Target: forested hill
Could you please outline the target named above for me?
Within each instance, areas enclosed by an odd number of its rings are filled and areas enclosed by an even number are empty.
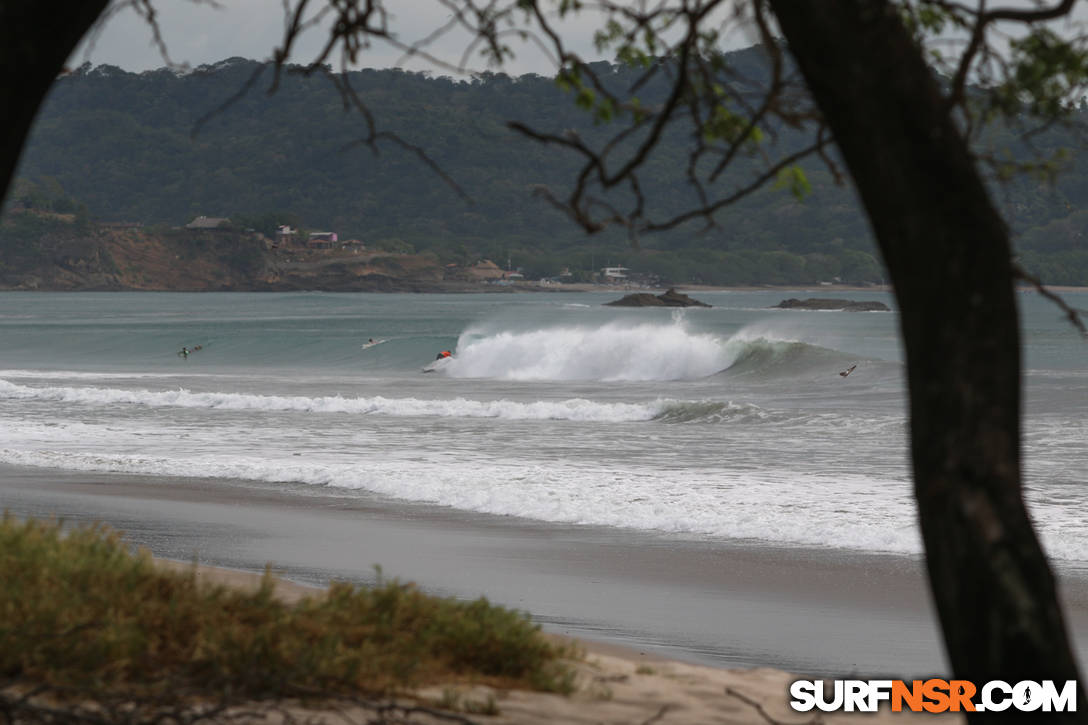
[[[180,226],[198,215],[225,217],[269,232],[276,222],[333,231],[391,251],[433,251],[441,262],[469,262],[481,257],[512,262],[531,277],[553,275],[566,266],[577,272],[617,262],[676,282],[793,284],[830,280],[879,282],[881,278],[866,223],[849,189],[836,187],[818,163],[806,166],[814,191],[803,201],[770,186],[720,213],[717,228],[690,227],[642,239],[642,251],[633,251],[622,232],[588,239],[532,190],[542,184],[560,193],[573,182],[576,159],[508,131],[505,123],[513,118],[550,131],[576,129],[590,141],[607,133],[549,78],[490,74],[462,80],[389,70],[351,72],[350,83],[371,108],[379,127],[423,148],[473,199],[467,203],[414,154],[384,142],[377,156],[357,142],[366,134],[361,115],[349,110],[328,78],[287,74],[275,95],[266,94],[267,78],[195,131],[197,122],[239,92],[258,64],[235,58],[182,75],[166,69],[135,74],[110,66],[84,67],[58,81],[36,125],[19,173],[24,194],[47,188],[83,203],[95,219]],[[1053,283],[1088,283],[1088,165],[1077,158],[1055,187],[1023,178],[996,194],[1015,231],[1025,264]],[[667,139],[652,161],[654,182],[647,189],[660,216],[683,209],[694,200],[682,177],[687,161],[679,136]],[[618,85],[630,81],[633,71],[603,63],[596,70]],[[1073,136],[1052,130],[1038,145],[1078,147]],[[733,63],[755,64],[758,56],[752,49],[733,55]],[[742,163],[727,187],[745,181],[750,171]],[[639,92],[652,103],[654,87]]]

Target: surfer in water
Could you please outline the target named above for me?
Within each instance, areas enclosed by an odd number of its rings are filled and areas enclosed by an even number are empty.
[[[453,356],[451,352],[447,350],[443,350],[436,356],[436,360],[439,360]]]
[[[850,367],[843,371],[839,372],[839,375],[844,378],[850,375],[854,370],[857,366],[857,364],[850,365]]]
[[[185,359],[187,359],[190,353],[189,347],[183,347],[177,354]]]

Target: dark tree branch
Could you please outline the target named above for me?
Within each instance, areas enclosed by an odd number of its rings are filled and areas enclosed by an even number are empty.
[[[750,697],[731,687],[725,687],[725,693],[752,707],[768,725],[788,725],[783,721],[777,720],[770,715],[761,703]],[[801,725],[821,725],[825,722],[822,714],[818,713],[809,720],[804,721]]]
[[[761,188],[771,180],[776,178],[780,172],[795,165],[802,160],[823,150],[832,140],[821,131],[816,142],[796,152],[783,157],[746,184],[738,188],[732,193],[715,201],[709,205],[698,209],[693,209],[664,221],[645,225],[646,231],[662,231],[673,228],[698,217],[711,218],[714,213]]]
[[[1031,284],[1037,292],[1056,305],[1063,313],[1071,325],[1079,331],[1084,338],[1088,341],[1088,329],[1082,317],[1082,311],[1069,305],[1062,297],[1046,287],[1038,277],[1029,273],[1018,263],[1013,262],[1013,273],[1015,278]]]
[[[63,71],[64,63],[107,6],[108,0],[58,0],[51,2],[36,0],[4,0],[0,5],[0,131],[0,204],[6,198],[26,138],[34,118],[54,80]]]

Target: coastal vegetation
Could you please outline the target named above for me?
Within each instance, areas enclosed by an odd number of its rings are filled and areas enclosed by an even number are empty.
[[[178,228],[200,215],[229,217],[239,229],[252,228],[271,238],[279,224],[338,232],[341,238],[360,238],[370,249],[398,253],[429,253],[441,266],[490,259],[505,267],[507,259],[529,279],[555,276],[567,268],[575,281],[587,281],[606,263],[619,264],[668,284],[749,284],[882,283],[885,279],[869,228],[852,189],[841,185],[817,159],[800,164],[810,191],[800,198],[772,184],[715,213],[716,227],[693,222],[675,229],[639,235],[637,250],[626,233],[615,228],[587,237],[534,191],[545,188],[562,197],[570,187],[576,170],[572,159],[522,139],[506,125],[510,120],[551,131],[569,130],[592,144],[605,139],[611,129],[574,105],[552,78],[485,73],[459,78],[391,69],[351,71],[346,80],[372,107],[380,126],[425,149],[465,194],[461,195],[420,159],[390,146],[377,157],[359,143],[360,119],[345,110],[338,89],[323,76],[285,73],[280,90],[271,96],[255,88],[226,109],[206,117],[239,90],[260,64],[236,57],[183,75],[166,69],[133,74],[111,66],[83,66],[57,80],[33,130],[8,204],[82,215],[82,219]],[[1088,166],[1075,133],[1058,125],[1037,136],[1035,146],[1074,152],[1048,174],[1015,178],[998,188],[1024,266],[1053,284],[1088,284],[1088,251],[1082,207],[1088,200]],[[677,214],[698,200],[685,176],[688,130],[678,127],[664,134],[652,157],[645,192],[662,215]],[[1015,160],[1028,158],[1030,150],[1005,129],[986,136],[985,148]],[[601,61],[590,66],[612,88],[633,84],[640,69]],[[724,55],[739,74],[767,74],[759,48]],[[0,250],[19,257],[22,234],[9,211],[0,232]],[[801,144],[803,132],[780,127],[775,146],[785,153]],[[642,104],[659,103],[667,86],[657,80],[639,89]],[[742,156],[736,162],[740,178],[756,173],[757,162]],[[619,205],[627,200],[621,191],[609,196]]]
[[[197,579],[196,568],[173,572],[155,564],[146,550],[132,552],[117,533],[99,525],[63,531],[61,525],[4,516],[0,523],[0,677],[0,716],[17,720],[113,722],[122,713],[126,722],[156,721],[167,714],[224,712],[248,702],[345,698],[374,704],[422,685],[476,683],[562,693],[571,691],[573,676],[561,659],[574,653],[543,638],[525,614],[479,600],[466,602],[429,596],[407,584],[380,580],[374,588],[335,583],[324,592],[289,605],[276,595],[276,581],[268,572],[253,591],[208,584]]]

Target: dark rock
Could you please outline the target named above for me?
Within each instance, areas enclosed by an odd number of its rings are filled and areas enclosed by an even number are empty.
[[[649,293],[636,293],[627,295],[620,299],[605,303],[606,305],[611,306],[642,307],[659,307],[664,306],[664,302],[656,296]]]
[[[605,304],[609,306],[640,307],[712,307],[708,304],[693,299],[685,294],[677,292],[672,287],[664,293],[656,296],[649,293],[636,293],[627,295],[620,299]]]
[[[871,311],[890,311],[887,305],[878,301],[855,301],[842,299],[812,298],[801,300],[792,298],[781,301],[775,308],[788,309],[819,310]]]

